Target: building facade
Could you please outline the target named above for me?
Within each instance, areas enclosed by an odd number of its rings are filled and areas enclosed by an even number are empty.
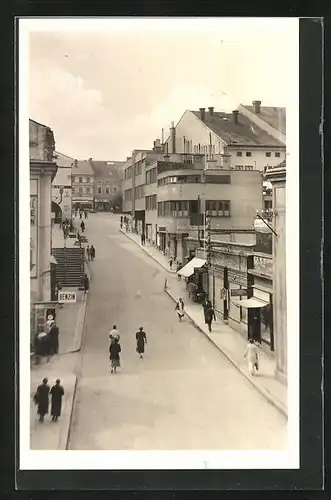
[[[122,210],[122,203],[121,184],[120,171],[121,165],[125,162],[107,161],[99,161],[91,160],[90,163],[94,173],[94,206],[97,211],[107,211],[114,210],[118,212]]]
[[[52,218],[51,209],[52,183],[57,172],[57,165],[54,158],[55,142],[52,130],[48,127],[33,120],[29,120],[30,171],[30,296],[31,304],[38,302],[46,302],[51,300],[51,275],[53,259],[51,253],[52,244],[51,240],[52,232]]]
[[[286,277],[286,162],[282,162],[278,167],[269,170],[267,174],[267,179],[272,183],[273,189],[273,226],[274,232],[273,237],[273,273],[274,295],[273,301],[274,305],[274,319],[273,317],[276,359],[276,376],[285,383],[287,382],[287,300]]]
[[[74,159],[57,151],[55,155],[58,168],[56,175],[52,183],[52,211],[55,221],[65,220],[66,219],[70,220],[72,216],[72,168]]]
[[[86,210],[92,210],[94,207],[94,172],[91,166],[92,159],[80,161],[75,159],[73,163],[72,172],[72,210],[74,211],[79,209]]]

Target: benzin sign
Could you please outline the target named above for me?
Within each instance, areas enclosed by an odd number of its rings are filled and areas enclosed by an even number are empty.
[[[58,302],[61,303],[76,303],[76,292],[59,291],[58,294]]]

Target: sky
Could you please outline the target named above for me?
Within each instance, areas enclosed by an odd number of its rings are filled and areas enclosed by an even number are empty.
[[[241,18],[127,19],[81,19],[25,20],[28,48],[28,68],[26,80],[19,85],[27,85],[29,117],[52,128],[55,138],[57,151],[77,159],[114,160],[125,160],[134,149],[151,149],[154,139],[161,138],[162,128],[166,139],[172,121],[177,123],[186,109],[214,106],[216,111],[231,111],[241,104],[251,104],[253,100],[262,100],[262,105],[286,106],[288,102],[288,71],[296,62],[290,59],[288,47],[294,40],[296,19]]]

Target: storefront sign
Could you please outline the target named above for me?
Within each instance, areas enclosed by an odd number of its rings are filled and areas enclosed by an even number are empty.
[[[232,297],[239,296],[239,297],[242,296],[247,296],[247,289],[231,289],[231,295]]]
[[[76,292],[60,291],[58,293],[58,302],[61,303],[76,303],[77,298],[76,297]]]

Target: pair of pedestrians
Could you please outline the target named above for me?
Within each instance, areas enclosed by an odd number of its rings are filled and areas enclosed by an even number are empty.
[[[95,258],[95,249],[93,245],[91,245],[91,248],[88,244],[86,248],[87,260],[89,261],[93,261]]]
[[[49,406],[49,395],[51,395],[51,411],[52,421],[55,422],[57,421],[61,414],[62,403],[62,399],[64,395],[64,389],[60,382],[58,378],[52,388],[48,385],[48,379],[44,378],[42,382],[38,387],[36,392],[34,396],[34,401],[37,406],[37,413],[39,416],[39,421],[44,422],[45,415],[48,414]]]
[[[121,350],[120,339],[120,335],[116,325],[113,325],[113,329],[110,331],[109,336],[110,343],[109,348],[109,355],[111,363],[111,373],[116,373],[116,369],[121,366],[120,363],[120,356]],[[147,337],[143,327],[139,327],[139,329],[136,333],[136,350],[142,360],[145,350],[145,344],[147,344]]]

